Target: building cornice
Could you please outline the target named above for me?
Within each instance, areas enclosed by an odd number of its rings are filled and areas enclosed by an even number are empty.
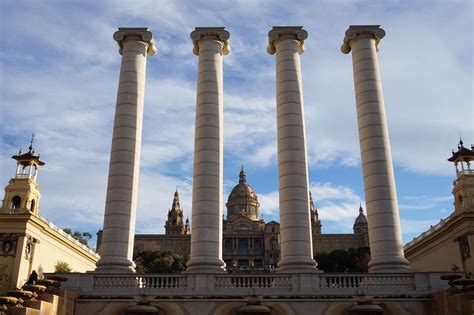
[[[45,218],[32,214],[0,214],[0,222],[24,222],[24,231],[28,232],[31,227],[38,228],[64,245],[73,250],[80,253],[95,263],[99,258],[100,256],[87,246],[82,244],[64,231],[60,228],[56,226]]]
[[[474,212],[466,212],[458,215],[453,213],[445,219],[439,223],[433,226],[428,230],[422,233],[417,237],[413,240],[407,243],[404,247],[405,255],[409,255],[416,250],[420,248],[431,244],[435,241],[441,240],[442,236],[446,234],[455,232],[454,227],[459,226],[464,223],[471,222],[474,229]]]

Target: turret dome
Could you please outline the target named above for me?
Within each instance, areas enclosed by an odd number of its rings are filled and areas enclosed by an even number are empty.
[[[358,235],[359,234],[363,234],[367,233],[368,229],[368,223],[367,218],[364,213],[363,210],[362,205],[360,205],[359,210],[359,214],[354,223],[353,230],[354,228],[354,234]]]
[[[228,212],[228,220],[234,217],[239,216],[245,216],[253,220],[258,220],[258,214],[259,204],[257,195],[254,191],[252,187],[247,183],[245,171],[242,166],[239,176],[239,182],[232,190],[228,198],[227,204],[226,204]]]

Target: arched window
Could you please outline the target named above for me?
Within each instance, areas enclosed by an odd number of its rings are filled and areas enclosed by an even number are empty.
[[[14,210],[20,209],[21,205],[21,198],[19,196],[15,196],[12,198],[11,205],[11,209]]]
[[[261,253],[262,249],[262,245],[260,241],[256,240],[258,241],[255,241],[254,246],[254,252],[258,254]]]
[[[248,252],[248,241],[245,239],[240,239],[238,242],[238,250],[239,254],[247,254]]]
[[[35,200],[33,200],[35,199],[31,200],[30,211],[33,212],[34,212],[35,208]]]

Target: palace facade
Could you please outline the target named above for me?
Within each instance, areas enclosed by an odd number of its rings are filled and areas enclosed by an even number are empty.
[[[265,222],[259,214],[260,206],[257,194],[247,181],[246,173],[242,167],[239,176],[239,182],[232,190],[228,197],[226,205],[227,211],[226,219],[223,220],[223,244],[222,255],[227,271],[275,270],[280,256],[280,224],[275,221]],[[176,190],[165,226],[165,234],[135,234],[134,251],[135,255],[141,251],[165,251],[170,250],[183,255],[189,255],[191,238],[189,220],[185,218],[184,212],[180,205],[178,192]],[[353,234],[323,234],[321,221],[310,192],[310,206],[313,253],[328,253],[334,250],[369,246],[367,219],[361,205],[353,226]]]

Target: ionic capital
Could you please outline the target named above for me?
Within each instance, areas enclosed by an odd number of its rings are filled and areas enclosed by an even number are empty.
[[[304,52],[304,41],[308,36],[307,30],[304,30],[302,26],[275,26],[268,32],[268,42],[269,44],[267,48],[267,52],[272,55],[276,53],[275,43],[276,41],[285,39],[296,40],[299,42],[298,53],[301,54]]]
[[[385,35],[385,31],[378,25],[350,25],[348,29],[346,30],[345,35],[341,49],[342,53],[348,54],[351,50],[351,41],[361,38],[370,38],[375,39],[376,43],[376,48],[378,52],[379,45],[380,41]]]
[[[230,37],[230,33],[223,27],[196,27],[194,31],[190,35],[191,40],[192,38],[193,44],[193,52],[195,55],[199,55],[199,47],[198,42],[203,39],[207,38],[208,39],[213,39],[222,42],[222,54],[227,55],[230,51],[230,46],[228,41]]]
[[[155,55],[157,51],[156,47],[154,45],[153,35],[151,31],[147,28],[123,28],[119,27],[119,30],[114,33],[113,38],[118,42],[119,46],[119,53],[122,54],[123,50],[123,41],[127,38],[131,37],[139,41],[145,42],[148,45],[147,50],[147,54],[151,56]]]

